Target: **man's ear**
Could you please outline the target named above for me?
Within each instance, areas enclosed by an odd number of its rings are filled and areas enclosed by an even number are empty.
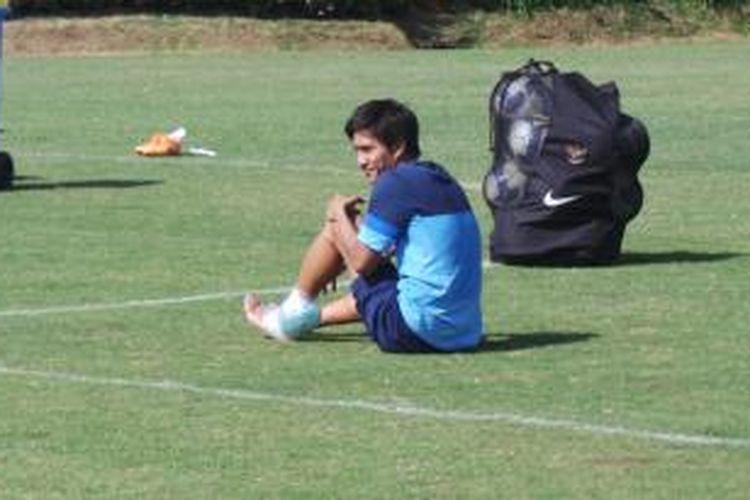
[[[392,152],[392,155],[396,163],[398,163],[405,159],[406,149],[406,142],[402,142],[396,146]]]

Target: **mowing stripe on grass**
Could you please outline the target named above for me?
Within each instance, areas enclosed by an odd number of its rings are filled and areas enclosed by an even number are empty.
[[[611,436],[660,442],[672,445],[750,449],[750,438],[719,437],[704,435],[632,429],[620,426],[610,426],[563,419],[555,419],[522,415],[506,412],[480,412],[456,410],[443,410],[413,405],[393,404],[354,399],[324,399],[259,392],[240,389],[229,389],[206,387],[169,380],[154,381],[99,377],[71,373],[43,371],[6,367],[0,363],[0,376],[14,376],[70,383],[197,394],[227,399],[274,403],[305,407],[336,408],[346,410],[357,410],[412,417],[457,422],[495,422],[529,428],[560,430],[600,436]]]

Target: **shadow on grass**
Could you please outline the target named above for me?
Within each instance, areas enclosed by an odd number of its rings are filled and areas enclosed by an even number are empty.
[[[651,265],[656,264],[691,263],[711,262],[727,260],[747,256],[747,254],[731,252],[702,252],[680,251],[668,251],[664,252],[625,252],[615,264],[617,266]]]
[[[561,332],[532,332],[534,333],[516,334],[488,334],[483,343],[475,352],[516,351],[530,349],[543,348],[557,345],[561,345],[587,341],[599,337],[599,334],[587,333]]]
[[[14,177],[14,181],[32,181],[43,180],[43,177],[39,176],[31,175],[23,175],[21,176],[16,176]]]
[[[530,268],[585,268],[596,269],[600,268],[633,266],[684,263],[701,263],[719,261],[748,256],[750,254],[733,252],[698,252],[674,250],[661,252],[623,252],[614,262],[591,262],[572,264],[566,261],[558,262],[551,257],[544,261],[534,262],[522,262],[512,263],[504,262],[505,265]]]
[[[39,177],[31,176],[15,177],[15,181],[22,181],[13,185],[12,191],[41,191],[61,189],[113,189],[134,188],[161,184],[165,181],[158,179],[94,179],[74,181],[45,181]],[[30,180],[34,182],[25,182]]]
[[[507,352],[548,347],[587,341],[599,337],[599,334],[587,333],[559,332],[535,332],[523,334],[487,334],[483,343],[476,349],[468,353],[475,353],[505,351]],[[340,333],[330,332],[318,332],[298,340],[301,342],[372,342],[365,333],[345,332]]]
[[[336,332],[316,331],[309,335],[301,338],[296,341],[301,342],[327,342],[331,343],[348,342],[371,342],[370,338],[364,331],[360,332]]]

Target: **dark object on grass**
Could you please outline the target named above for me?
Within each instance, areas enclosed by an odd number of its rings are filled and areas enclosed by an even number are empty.
[[[13,160],[10,154],[4,151],[0,151],[0,190],[8,190],[12,188],[14,176],[14,165]]]
[[[521,68],[503,74],[490,96],[490,139],[494,162],[484,178],[483,193],[494,218],[494,228],[490,238],[491,260],[520,265],[588,265],[612,263],[619,257],[625,226],[641,211],[643,192],[637,174],[651,150],[647,128],[638,120],[620,111],[618,87],[612,82],[597,86],[579,73],[560,73],[551,62],[531,61]]]

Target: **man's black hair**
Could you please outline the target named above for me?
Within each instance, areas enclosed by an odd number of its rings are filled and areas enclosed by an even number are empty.
[[[417,159],[421,154],[419,143],[419,127],[416,115],[405,105],[393,99],[377,99],[368,101],[357,107],[345,125],[345,132],[351,141],[355,133],[367,131],[386,146],[392,152],[403,144],[404,148],[405,159]]]

